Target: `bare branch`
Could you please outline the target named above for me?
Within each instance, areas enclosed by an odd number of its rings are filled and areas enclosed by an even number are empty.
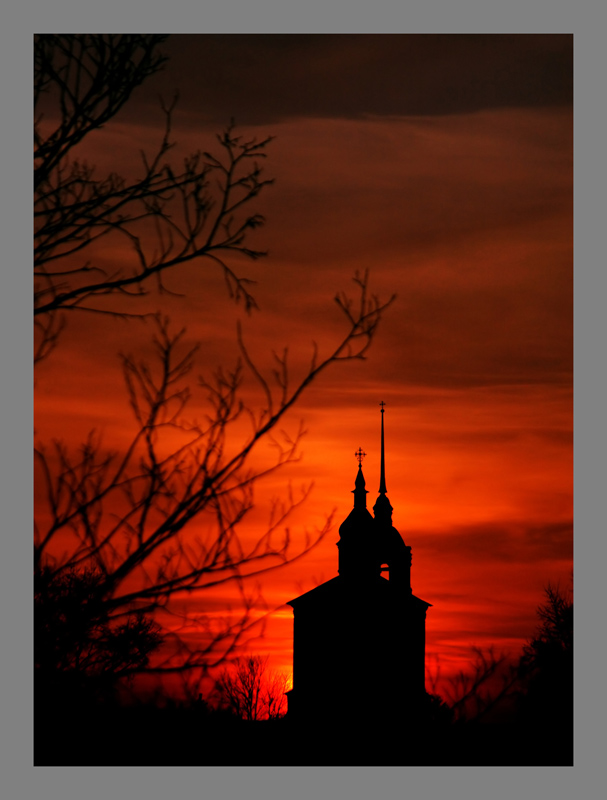
[[[274,388],[255,365],[238,331],[244,366],[261,386],[265,404],[259,411],[248,410],[254,427],[250,437],[234,448],[234,433],[246,408],[239,396],[243,366],[231,372],[219,370],[211,381],[200,381],[206,393],[209,412],[203,425],[188,421],[184,415],[191,395],[186,382],[193,365],[196,348],[183,348],[184,330],[172,334],[167,318],[155,316],[155,365],[122,355],[125,382],[137,430],[123,458],[104,453],[93,436],[75,457],[57,443],[52,462],[43,447],[38,448],[39,478],[46,490],[49,522],[37,523],[36,560],[42,565],[58,536],[70,530],[74,545],[54,567],[55,574],[92,565],[104,576],[103,589],[106,607],[113,618],[134,610],[168,608],[174,599],[224,584],[265,574],[307,554],[329,530],[332,518],[294,550],[287,520],[306,501],[311,487],[304,488],[298,497],[290,491],[285,501],[273,503],[267,530],[251,541],[239,532],[254,504],[254,487],[264,476],[297,459],[303,426],[292,436],[280,431],[280,424],[306,387],[333,362],[363,357],[387,304],[363,301],[348,316],[348,331],[331,353],[321,361],[315,352],[309,371],[292,386],[289,381],[288,350],[275,357]],[[276,453],[273,465],[251,469],[248,461],[264,440],[274,445]],[[183,442],[177,448],[167,436],[177,431]],[[361,294],[366,295],[366,279],[357,281]]]
[[[235,272],[233,256],[257,259],[266,253],[251,246],[250,233],[266,222],[251,204],[271,183],[261,169],[271,137],[258,140],[236,135],[233,122],[217,137],[219,153],[195,152],[176,167],[168,161],[173,146],[171,125],[176,99],[161,105],[165,125],[160,141],[153,153],[141,152],[138,176],[101,175],[81,157],[80,143],[113,119],[137,85],[161,68],[165,58],[157,52],[164,37],[152,35],[43,35],[35,39],[35,191],[34,312],[37,335],[35,360],[45,359],[56,346],[69,311],[106,314],[125,319],[143,315],[154,325],[154,355],[151,363],[123,352],[122,369],[133,420],[132,438],[121,454],[106,451],[95,432],[74,453],[60,441],[37,446],[35,454],[37,497],[45,498],[36,511],[34,551],[36,576],[44,576],[47,595],[77,585],[77,576],[89,576],[83,587],[94,594],[96,616],[88,621],[105,641],[121,631],[131,644],[134,630],[145,636],[152,631],[133,622],[144,615],[172,622],[186,598],[198,600],[208,590],[228,583],[241,589],[241,609],[234,619],[215,622],[203,612],[195,620],[203,644],[193,645],[165,626],[162,633],[172,645],[151,663],[145,658],[127,665],[125,674],[137,669],[164,671],[200,670],[230,657],[259,623],[259,599],[244,594],[244,583],[306,555],[332,527],[331,515],[315,532],[292,536],[289,518],[308,498],[310,486],[272,503],[266,528],[254,533],[247,526],[259,481],[298,458],[304,428],[285,429],[289,412],[312,382],[334,363],[364,358],[388,304],[368,294],[368,274],[355,276],[357,300],[340,293],[335,299],[347,322],[342,338],[323,357],[315,343],[308,370],[296,377],[290,368],[288,348],[275,352],[268,372],[257,365],[238,327],[239,363],[200,380],[204,406],[202,422],[187,417],[191,393],[188,382],[198,348],[186,346],[184,330],[174,333],[164,316],[138,314],[136,300],[155,284],[159,293],[173,293],[165,278],[181,264],[206,261],[223,274],[229,295],[249,312],[256,307],[250,280]],[[74,657],[86,671],[96,670],[106,649],[96,640],[86,652],[74,644]],[[131,259],[108,266],[98,258],[100,243],[122,246]],[[244,403],[242,382],[247,376],[261,391],[258,405]],[[264,444],[274,447],[270,465],[254,459]],[[126,309],[111,302],[128,299]]]
[[[43,320],[61,310],[98,311],[84,302],[128,292],[145,295],[150,278],[155,278],[160,292],[169,292],[161,275],[189,261],[207,259],[222,269],[231,298],[244,302],[247,312],[256,307],[248,288],[250,281],[236,274],[225,258],[237,253],[253,260],[266,254],[247,245],[247,234],[264,223],[262,215],[242,211],[272,181],[264,178],[258,163],[272,138],[246,140],[234,134],[232,123],[218,139],[223,151],[222,159],[200,151],[185,158],[181,169],[175,169],[164,160],[173,146],[171,139],[171,118],[177,98],[161,107],[165,117],[165,131],[153,157],[141,152],[142,175],[132,182],[114,173],[98,178],[93,167],[78,159],[77,146],[92,131],[103,127],[121,108],[137,85],[163,66],[165,58],[156,52],[164,37],[156,36],[37,36],[35,42],[35,100],[44,111],[37,112],[35,134],[35,182],[34,315]],[[125,237],[134,255],[134,264],[119,266],[110,272],[98,263],[64,268],[65,261],[86,250],[94,256],[94,243],[107,237]],[[155,233],[151,238],[144,224],[152,222]],[[51,323],[44,321],[42,330],[50,330]],[[45,345],[41,352],[47,356],[51,348]],[[117,313],[111,305],[104,313]]]

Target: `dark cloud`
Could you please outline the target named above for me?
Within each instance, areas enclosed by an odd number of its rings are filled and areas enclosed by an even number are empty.
[[[140,90],[139,97],[148,107],[156,106],[159,91],[167,98],[179,89],[181,110],[221,125],[234,116],[240,124],[249,125],[305,116],[358,118],[367,115],[430,115],[468,112],[486,108],[571,105],[573,35],[395,35],[330,34],[324,35],[202,34],[170,36],[163,48],[170,60],[164,71]]]
[[[468,563],[479,562],[507,562],[536,563],[544,561],[568,560],[572,558],[573,544],[573,521],[559,521],[542,524],[522,522],[518,523],[503,523],[488,521],[487,523],[455,527],[445,531],[408,533],[408,538],[416,541],[415,550],[420,552],[423,558],[439,555],[443,559],[453,556],[465,558]]]

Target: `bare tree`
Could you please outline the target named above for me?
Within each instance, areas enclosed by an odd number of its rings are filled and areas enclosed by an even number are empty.
[[[111,618],[118,618],[134,608],[147,612],[167,607],[168,600],[230,581],[240,582],[306,554],[323,536],[332,521],[293,552],[290,533],[285,524],[290,513],[304,502],[310,489],[274,505],[266,533],[249,545],[240,534],[240,526],[254,505],[254,486],[262,477],[297,458],[303,427],[291,438],[286,433],[277,438],[278,425],[311,382],[331,364],[364,357],[385,306],[366,295],[366,281],[359,279],[360,300],[356,310],[348,300],[339,296],[338,303],[348,318],[346,334],[331,354],[320,361],[315,352],[304,378],[291,387],[286,354],[279,358],[273,386],[255,366],[241,339],[242,360],[232,372],[218,371],[212,381],[201,383],[206,395],[208,414],[204,425],[188,421],[183,414],[191,393],[184,381],[193,364],[194,350],[179,351],[182,332],[172,336],[166,320],[156,319],[156,367],[125,356],[122,363],[136,425],[133,439],[123,455],[105,453],[93,434],[77,453],[70,453],[61,442],[36,446],[37,476],[48,503],[35,526],[35,565],[47,567],[60,539],[63,555],[52,564],[56,573],[93,566],[103,577],[104,594]],[[221,659],[236,646],[248,628],[243,617],[233,629],[208,630],[208,648],[185,660],[190,666],[206,664],[221,642]],[[247,367],[260,386],[265,404],[257,411],[247,408],[238,394]],[[250,465],[252,455],[269,436],[277,449],[274,465],[259,470]],[[237,426],[248,417],[251,432],[238,444]],[[189,526],[197,518],[205,524],[207,533],[191,534]],[[181,445],[175,448],[169,436],[181,435]],[[183,657],[174,667],[184,666]]]
[[[189,156],[178,169],[165,160],[171,148],[171,115],[175,102],[164,106],[165,132],[154,156],[141,153],[140,177],[129,181],[115,173],[100,177],[79,154],[78,147],[90,133],[105,126],[125,104],[136,87],[161,68],[166,59],[157,50],[165,37],[153,35],[42,35],[35,38],[34,216],[35,226],[34,269],[34,312],[37,331],[36,360],[44,358],[54,347],[65,321],[65,313],[82,310],[126,316],[137,315],[137,310],[119,311],[116,306],[94,304],[100,298],[145,294],[152,278],[161,292],[166,290],[162,275],[181,264],[202,259],[222,269],[230,295],[249,310],[256,306],[247,279],[238,276],[225,258],[237,254],[256,259],[266,254],[247,245],[245,235],[265,221],[259,213],[248,213],[245,206],[273,181],[263,178],[259,162],[270,139],[247,140],[235,135],[232,125],[218,137],[222,156],[199,151]],[[95,255],[91,246],[103,237],[121,237],[131,250],[132,261],[110,271],[89,259]]]
[[[285,417],[317,375],[335,363],[364,358],[387,304],[368,294],[367,275],[355,277],[358,293],[356,302],[341,293],[335,299],[347,322],[342,339],[321,358],[315,346],[308,369],[293,381],[286,349],[267,376],[258,368],[238,329],[239,360],[232,370],[222,369],[200,382],[205,412],[202,422],[188,419],[187,406],[192,394],[187,382],[197,350],[183,347],[183,331],[175,333],[161,313],[153,317],[155,362],[142,362],[130,353],[122,356],[123,373],[134,421],[132,438],[123,453],[107,452],[94,432],[74,453],[57,438],[50,444],[37,443],[35,450],[38,496],[43,497],[35,523],[35,569],[56,582],[75,571],[91,570],[100,577],[95,591],[108,626],[118,626],[135,614],[180,615],[184,598],[230,581],[241,588],[242,610],[237,619],[213,621],[202,612],[196,619],[205,641],[192,649],[176,634],[167,657],[153,668],[162,672],[216,666],[242,642],[255,622],[249,613],[257,599],[246,590],[244,581],[304,555],[324,536],[332,520],[293,548],[287,522],[289,514],[306,500],[309,489],[274,504],[266,531],[251,542],[241,529],[254,504],[254,487],[264,476],[297,458],[303,427],[290,436],[280,430]],[[35,66],[37,113],[35,139],[35,319],[40,332],[36,358],[45,358],[56,344],[67,313],[78,311],[138,316],[139,310],[100,304],[100,300],[145,292],[152,277],[163,292],[162,274],[184,262],[203,258],[222,269],[230,294],[250,311],[255,305],[247,280],[237,276],[225,258],[236,253],[255,259],[264,253],[249,247],[244,237],[264,219],[244,208],[267,184],[257,163],[269,139],[258,142],[235,136],[231,127],[219,138],[223,159],[204,152],[191,156],[179,172],[163,161],[170,148],[171,107],[166,108],[166,133],[155,157],[142,156],[142,177],[130,183],[114,174],[97,180],[91,167],[77,160],[77,146],[90,132],[104,126],[128,100],[134,88],[163,65],[157,51],[162,36],[98,36],[41,36],[36,39]],[[82,257],[95,257],[94,242],[109,236],[124,237],[131,247],[134,263],[110,273]],[[270,441],[276,446],[276,459],[271,467],[254,467],[261,443]],[[262,399],[256,409],[244,403],[242,383],[246,376],[257,384]]]
[[[237,659],[231,669],[225,668],[217,682],[221,705],[237,716],[245,720],[276,719],[285,713],[286,700],[285,696],[288,686],[288,679],[286,675],[267,671],[268,658],[252,655]]]
[[[445,692],[446,700],[453,714],[453,718],[458,721],[477,720],[484,716],[517,687],[519,678],[517,666],[510,664],[505,655],[496,655],[493,647],[486,648],[472,647],[473,657],[468,670],[462,670],[449,680],[449,685]]]

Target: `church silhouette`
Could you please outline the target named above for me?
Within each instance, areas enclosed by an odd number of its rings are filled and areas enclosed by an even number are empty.
[[[362,464],[364,454],[360,448],[356,454],[359,464],[354,491],[354,507],[339,528],[338,576],[288,602],[294,611],[293,687],[288,693],[288,717],[295,722],[312,723],[324,719],[346,724],[413,720],[421,713],[427,696],[425,690],[425,618],[430,604],[413,595],[411,585],[411,550],[392,523],[392,507],[387,496],[385,471],[384,406],[381,402],[381,466],[378,497],[373,508],[373,515],[368,511]]]

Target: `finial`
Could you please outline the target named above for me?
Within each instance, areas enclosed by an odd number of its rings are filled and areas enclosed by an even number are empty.
[[[386,494],[387,490],[385,480],[385,460],[384,437],[384,407],[386,404],[382,400],[380,403],[381,411],[381,457],[380,480],[379,490],[380,494]]]
[[[359,467],[355,482],[355,489],[353,490],[354,498],[354,508],[366,508],[366,496],[367,492],[365,488],[365,481],[362,470],[362,460],[366,454],[360,446],[359,448],[354,454],[358,461]]]
[[[362,460],[366,455],[367,454],[361,450],[363,449],[359,447],[358,451],[356,451],[354,455],[358,460],[359,466],[363,465],[362,464]]]

